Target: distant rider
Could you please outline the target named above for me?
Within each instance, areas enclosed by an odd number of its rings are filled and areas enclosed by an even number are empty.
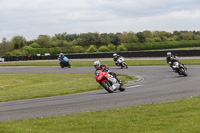
[[[65,57],[63,53],[60,53],[58,59],[59,61],[63,61],[64,56]]]
[[[118,62],[117,61],[119,58],[121,56],[115,53],[113,55],[113,59],[116,65],[119,66]]]
[[[100,70],[103,72],[107,72],[111,75],[116,78],[120,85],[121,84],[122,84],[121,80],[117,77],[116,73],[112,72],[109,71],[109,67],[107,65],[101,64],[100,65],[100,61],[95,61],[94,64],[94,68],[97,70],[95,71]]]
[[[170,51],[169,53],[168,51],[166,59],[167,62],[170,66],[170,67],[174,68],[172,66],[174,63],[174,62],[178,62],[184,66],[186,70],[187,68],[183,65],[185,64],[183,64],[179,61],[178,60],[177,56],[176,55],[172,55]]]
[[[167,52],[166,62],[167,60],[167,62],[170,66],[171,68],[173,64],[176,60],[175,61],[175,57],[174,54],[173,56],[171,52]]]

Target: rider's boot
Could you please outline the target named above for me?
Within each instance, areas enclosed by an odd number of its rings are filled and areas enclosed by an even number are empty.
[[[120,79],[116,76],[117,77],[115,77],[120,85],[124,85],[123,84]]]

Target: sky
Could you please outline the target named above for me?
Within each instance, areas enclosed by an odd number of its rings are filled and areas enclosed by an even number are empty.
[[[145,31],[143,30],[158,31],[163,31],[172,32],[176,30],[180,31],[181,30],[196,31],[200,30],[200,0],[0,0],[0,42],[4,37],[8,40],[10,40],[15,36],[23,36],[28,40],[32,40],[37,39],[38,36],[42,34],[53,36],[60,33],[76,34],[92,32],[107,33],[127,32],[131,31],[135,33]]]

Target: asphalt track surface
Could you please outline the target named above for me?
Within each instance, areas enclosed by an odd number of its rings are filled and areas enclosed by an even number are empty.
[[[142,105],[140,104],[158,103],[170,101],[198,96],[200,95],[200,65],[187,65],[189,75],[186,77],[180,76],[176,73],[172,71],[170,67],[166,65],[167,66],[131,66],[127,69],[120,69],[117,67],[111,67],[110,69],[116,73],[137,76],[141,76],[141,81],[131,84],[127,85],[127,89],[123,93],[118,91],[111,94],[104,90],[100,90],[83,93],[68,95],[43,98],[32,99],[15,101],[5,102],[0,102],[0,121],[5,121],[23,119],[38,117],[56,116],[70,114],[74,113],[87,112],[97,110],[103,110],[119,108],[133,106]],[[78,67],[66,68],[62,69],[58,67],[0,67],[0,73],[94,73],[94,67]]]

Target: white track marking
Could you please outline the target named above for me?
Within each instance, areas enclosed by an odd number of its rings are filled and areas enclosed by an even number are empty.
[[[135,85],[126,87],[127,88],[133,88],[142,86],[144,85]]]

